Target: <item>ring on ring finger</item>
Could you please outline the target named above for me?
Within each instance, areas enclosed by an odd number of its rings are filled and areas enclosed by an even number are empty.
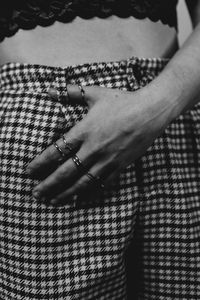
[[[81,171],[81,174],[85,173],[85,168],[82,162],[77,155],[73,155],[72,158],[72,160],[76,166],[79,171]]]
[[[96,184],[102,189],[106,188],[105,187],[105,186],[100,177],[99,176],[95,176],[88,172],[86,174],[88,178]]]

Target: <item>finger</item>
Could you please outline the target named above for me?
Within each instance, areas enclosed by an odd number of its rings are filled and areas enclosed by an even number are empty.
[[[52,171],[56,169],[59,165],[60,164],[66,160],[77,151],[78,151],[82,143],[82,141],[81,137],[77,138],[71,137],[74,136],[71,129],[70,133],[66,134],[65,134],[58,140],[53,144],[46,149],[38,156],[27,166],[26,173],[33,178],[42,178],[45,176],[47,176],[52,173]]]
[[[74,84],[76,85],[68,84],[66,89],[66,93],[61,95],[55,90],[57,89],[51,88],[49,89],[48,93],[51,98],[55,99],[55,98],[61,102],[67,104],[75,105],[77,104],[86,105],[90,108],[97,102],[103,90],[103,88],[98,86],[84,86],[80,84]]]
[[[33,195],[36,199],[40,199],[43,201],[50,199],[60,193],[61,193],[68,188],[82,176],[83,172],[83,171],[87,170],[89,164],[91,159],[88,155],[85,155],[86,151],[82,150],[76,155],[80,160],[80,164],[82,165],[78,167],[74,160],[71,158],[69,159],[59,167],[49,176],[33,189]]]
[[[86,190],[89,192],[93,187],[91,180],[87,175],[85,175],[77,181],[73,186],[66,191],[51,199],[50,202],[52,205],[61,204],[61,203],[66,204],[70,201],[73,195],[81,193],[81,192]]]
[[[71,201],[73,195],[79,195],[86,196],[85,192],[90,193],[91,191],[98,194],[103,192],[104,187],[107,187],[107,182],[106,177],[111,178],[112,178],[113,170],[115,169],[112,164],[110,165],[103,164],[105,165],[103,165],[99,163],[99,165],[94,166],[86,173],[81,177],[70,187],[62,193],[61,193],[52,199],[51,199],[50,203],[53,205],[61,204],[65,204]]]
[[[106,179],[106,186],[111,186],[109,187],[113,186],[112,187],[116,185],[119,186],[119,180],[116,181],[117,177],[118,178],[120,171],[119,169],[115,169],[115,171],[110,174]]]

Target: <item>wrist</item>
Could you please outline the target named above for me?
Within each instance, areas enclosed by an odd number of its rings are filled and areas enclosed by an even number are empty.
[[[186,111],[193,108],[193,106],[199,102],[200,87],[199,72],[199,68],[196,68],[200,61],[199,58],[196,62],[196,65],[194,65],[187,56],[180,58],[174,58],[170,61],[161,74],[152,82],[157,87],[158,93],[166,94],[167,100],[171,104],[173,108],[173,118],[175,118]]]
[[[177,66],[178,67],[174,67],[169,66],[156,78],[150,83],[150,88],[151,92],[154,96],[157,101],[161,101],[164,107],[167,107],[169,111],[169,122],[171,122],[188,109],[191,108],[192,103],[191,98],[195,97],[192,93],[192,88],[189,84],[190,79],[188,77],[184,72],[181,67]],[[188,80],[185,79],[186,76]]]
[[[157,112],[157,113],[162,115],[163,119],[163,123],[165,127],[180,115],[183,108],[182,105],[182,101],[180,101],[182,92],[181,83],[176,83],[176,86],[172,81],[172,77],[170,77],[167,73],[163,75],[161,75],[161,74],[145,87],[144,86],[143,92],[146,98],[150,99],[152,106]],[[174,81],[175,83],[175,78]]]

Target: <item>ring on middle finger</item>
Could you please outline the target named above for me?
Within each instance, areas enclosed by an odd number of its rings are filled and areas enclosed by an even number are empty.
[[[103,182],[99,176],[95,176],[92,174],[88,172],[86,174],[87,176],[92,182],[103,190],[105,187],[104,183]]]
[[[81,171],[81,173],[85,173],[85,168],[82,162],[77,155],[73,155],[72,158],[72,160],[76,166],[79,171]]]

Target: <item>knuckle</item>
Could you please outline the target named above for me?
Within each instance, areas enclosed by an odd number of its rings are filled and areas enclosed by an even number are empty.
[[[86,160],[89,164],[90,163],[94,161],[99,159],[103,155],[104,151],[99,145],[95,146],[93,142],[88,140],[86,144],[83,149],[84,153],[86,153],[86,157],[85,162]]]
[[[47,148],[44,152],[44,159],[51,159],[51,161],[53,157],[53,159],[56,158],[58,156],[58,152],[57,151],[53,145],[51,145],[51,146]]]
[[[84,135],[84,131],[79,124],[79,123],[74,126],[74,127],[70,129],[69,134],[64,134],[64,135],[67,141],[68,140],[73,146],[73,148],[79,148],[83,141],[85,136]]]

